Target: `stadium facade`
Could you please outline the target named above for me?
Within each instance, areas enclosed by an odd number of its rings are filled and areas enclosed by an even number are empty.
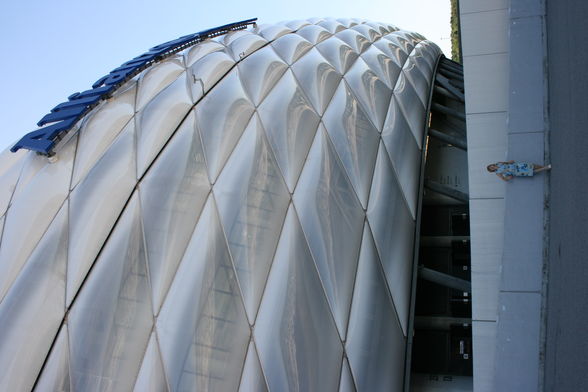
[[[247,27],[248,23],[185,37],[154,48],[100,79],[91,90],[72,96],[39,122],[40,127],[0,156],[0,231],[0,385],[2,390],[322,390],[403,390],[408,379],[405,364],[412,340],[415,299],[414,284],[427,129],[432,120],[429,111],[441,50],[422,36],[389,25],[358,20],[313,19]],[[458,74],[447,64],[445,73]]]

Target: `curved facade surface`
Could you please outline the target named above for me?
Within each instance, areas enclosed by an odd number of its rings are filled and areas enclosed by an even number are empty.
[[[399,390],[402,384],[410,297],[414,230],[426,110],[434,67],[441,50],[418,34],[401,31],[392,26],[357,20],[320,19],[259,26],[205,41],[144,70],[86,116],[71,139],[57,151],[56,161],[23,150],[0,155],[0,389],[5,390],[198,390],[366,390]]]

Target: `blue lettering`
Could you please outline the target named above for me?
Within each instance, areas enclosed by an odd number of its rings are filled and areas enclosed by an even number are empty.
[[[60,103],[52,109],[50,113],[44,116],[37,124],[41,126],[51,123],[55,124],[28,133],[12,147],[10,151],[15,152],[22,148],[29,149],[47,155],[52,155],[52,150],[60,138],[61,134],[66,132],[86,113],[98,102],[109,97],[113,91],[128,79],[133,77],[151,62],[157,61],[173,50],[182,49],[184,45],[193,44],[195,40],[202,40],[213,34],[217,35],[225,33],[231,30],[236,30],[244,28],[250,24],[255,24],[255,18],[188,35],[179,38],[150,48],[149,51],[126,62],[98,80],[92,85],[92,89],[70,95],[68,101]]]
[[[25,148],[31,150],[36,151],[45,155],[51,155],[53,148],[57,141],[56,139],[59,134],[68,130],[75,124],[76,120],[75,118],[67,120],[49,126],[29,133],[19,140],[11,149],[12,152],[15,152],[22,148]]]

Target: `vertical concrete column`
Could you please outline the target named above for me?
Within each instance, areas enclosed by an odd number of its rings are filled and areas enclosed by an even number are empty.
[[[485,170],[489,163],[505,160],[507,151],[507,119],[509,88],[508,0],[460,0],[460,9],[466,104],[466,112],[468,152],[471,234],[472,319],[474,375],[474,390],[480,392],[500,390],[494,386],[497,309],[503,243],[505,183]]]

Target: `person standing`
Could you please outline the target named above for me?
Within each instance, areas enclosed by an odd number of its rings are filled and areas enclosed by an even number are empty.
[[[512,160],[505,162],[498,162],[488,165],[487,168],[488,172],[494,173],[504,181],[508,181],[515,177],[532,177],[534,174],[551,169],[551,165],[542,166],[537,164],[525,162],[516,162]]]

